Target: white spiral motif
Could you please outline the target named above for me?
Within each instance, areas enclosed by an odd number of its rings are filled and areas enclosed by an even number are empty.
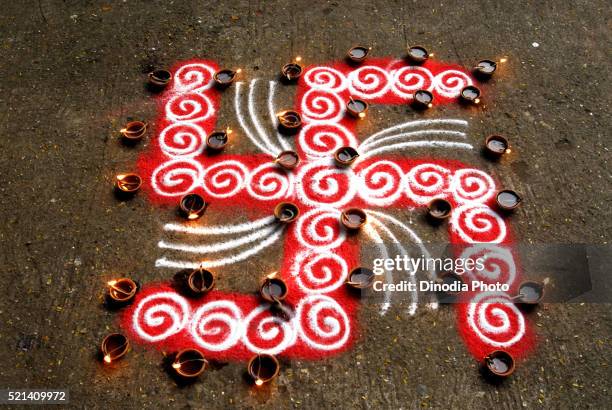
[[[190,158],[178,158],[163,163],[153,171],[151,178],[152,187],[157,194],[164,196],[176,196],[183,195],[191,191],[200,185],[202,180],[203,170],[201,164],[197,161]]]
[[[336,290],[344,284],[348,275],[348,266],[346,261],[334,252],[326,251],[320,252],[307,250],[301,252],[296,256],[291,268],[291,273],[295,278],[297,284],[305,293],[327,293]]]
[[[244,320],[245,326],[243,338],[243,343],[252,351],[259,354],[263,353],[268,354],[278,354],[294,344],[297,338],[297,332],[295,328],[295,324],[293,320],[287,320],[278,316],[273,316],[270,312],[269,306],[265,305],[257,307]]]
[[[391,204],[401,197],[402,191],[403,170],[393,162],[385,160],[381,160],[371,164],[366,168],[358,172],[358,179],[360,187],[359,196],[371,205],[384,206]]]
[[[242,313],[238,306],[232,301],[218,300],[209,302],[203,305],[196,310],[191,321],[190,332],[195,341],[202,347],[211,351],[224,351],[234,346],[240,339],[242,335],[242,329],[241,325]]]
[[[465,275],[469,276],[472,281],[480,281],[491,284],[495,283],[508,284],[511,288],[514,283],[516,278],[516,268],[513,255],[509,248],[500,245],[484,244],[474,244],[466,247],[462,252],[460,258],[464,260],[470,259],[474,260],[481,259],[485,269],[479,270],[474,265],[474,269],[466,270]]]
[[[301,168],[297,178],[297,192],[300,197],[306,204],[315,206],[320,205],[334,206],[337,207],[345,204],[351,200],[356,194],[357,188],[353,181],[355,177],[353,172],[350,168],[342,169],[333,166],[329,159],[325,159],[319,161],[311,162]]]
[[[394,72],[392,83],[392,92],[401,97],[407,99],[413,98],[415,92],[421,89],[431,91],[434,86],[434,77],[428,69],[422,67],[412,66],[407,66],[399,69]]]
[[[351,331],[350,322],[348,316],[340,304],[332,298],[324,295],[311,295],[302,299],[298,306],[296,315],[299,320],[299,330],[300,336],[306,344],[315,349],[328,351],[338,349],[344,346],[349,339]]]
[[[190,123],[174,123],[163,129],[159,136],[159,144],[162,151],[170,156],[193,156],[201,154],[204,150],[206,142],[206,134],[203,128],[196,124]]]
[[[439,165],[426,163],[414,167],[406,174],[405,181],[405,185],[408,197],[418,204],[426,204],[434,198],[443,196],[448,191],[451,180],[451,172],[447,169]]]
[[[507,229],[504,220],[495,212],[487,206],[478,204],[469,204],[453,209],[450,221],[451,229],[458,234],[461,239],[467,243],[500,243],[506,238]]]
[[[336,123],[311,123],[303,127],[299,135],[299,145],[308,157],[313,158],[330,158],[340,147],[347,146],[357,147],[357,141],[353,133],[341,124],[335,124]]]
[[[146,297],[139,301],[137,306],[133,314],[132,321],[133,328],[140,338],[147,341],[152,342],[160,341],[180,332],[186,325],[190,315],[190,310],[189,305],[186,299],[172,292],[160,292]]]
[[[341,99],[338,94],[321,90],[311,89],[302,96],[301,105],[301,111],[305,120],[312,121],[336,122],[340,120],[344,114],[345,110],[345,104]]]
[[[215,71],[212,67],[201,63],[194,63],[192,64],[187,64],[180,67],[174,74],[174,84],[175,90],[179,92],[196,91],[203,91],[212,87],[213,83],[213,78]]]
[[[459,96],[462,89],[473,84],[472,79],[465,73],[461,71],[452,69],[438,73],[435,78],[435,91],[442,96],[449,98],[454,98]]]
[[[226,198],[236,195],[245,185],[245,180],[249,171],[247,167],[240,162],[235,160],[227,160],[210,166],[204,171],[203,178],[203,189],[210,195],[217,198]]]
[[[203,121],[214,115],[215,111],[214,105],[208,96],[204,94],[189,92],[190,93],[180,94],[173,97],[166,103],[166,115],[169,120],[174,121]]]
[[[272,163],[265,163],[252,170],[247,178],[246,184],[247,192],[253,197],[262,200],[269,200],[285,198],[291,195],[291,191],[293,187],[293,174],[285,171]]]
[[[468,306],[467,318],[470,328],[480,339],[486,343],[496,347],[507,347],[511,346],[520,340],[525,335],[525,321],[523,315],[506,294],[499,292],[488,292],[478,294],[471,300]]]
[[[451,188],[456,201],[460,203],[471,202],[485,202],[495,194],[496,188],[493,179],[486,173],[477,169],[460,169],[455,172],[452,179]]]
[[[363,66],[351,72],[348,77],[349,83],[349,90],[352,95],[367,99],[373,99],[383,96],[388,90],[391,84],[388,72],[378,66]]]
[[[340,212],[335,209],[324,209],[320,208],[309,211],[298,219],[296,231],[297,238],[300,244],[307,247],[318,251],[322,251],[336,248],[342,244],[345,239],[345,231],[340,228],[339,220]]]
[[[339,92],[343,91],[346,87],[347,80],[344,74],[337,70],[330,67],[320,66],[318,67],[314,67],[308,70],[304,75],[304,80],[309,89],[320,89],[328,91]]]

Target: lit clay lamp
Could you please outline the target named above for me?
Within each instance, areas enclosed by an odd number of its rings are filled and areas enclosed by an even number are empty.
[[[440,223],[450,217],[452,210],[452,206],[450,202],[444,199],[440,198],[436,198],[429,202],[427,209],[427,215],[431,223]]]
[[[433,95],[430,91],[424,90],[419,90],[415,92],[414,97],[412,104],[415,109],[424,110],[433,107]]]
[[[142,139],[146,133],[147,129],[147,124],[142,121],[131,121],[126,124],[124,128],[120,130],[120,132],[124,139],[128,142],[136,142]]]
[[[496,203],[499,208],[504,211],[510,212],[517,208],[521,204],[522,198],[515,191],[511,190],[502,190],[497,193],[496,198]]]
[[[355,118],[361,119],[365,118],[368,107],[368,103],[362,100],[351,97],[346,105],[346,110],[348,114]]]
[[[365,212],[361,209],[357,208],[351,208],[342,212],[340,219],[343,226],[347,229],[353,231],[359,230],[367,221],[367,216]]]
[[[278,125],[279,131],[280,131],[286,134],[293,134],[297,132],[301,126],[302,122],[300,114],[296,111],[292,110],[286,110],[277,114]]]
[[[221,130],[212,132],[206,139],[206,146],[208,150],[214,152],[218,152],[224,149],[227,144],[229,139],[228,136],[231,132],[229,128],[226,130]]]
[[[178,377],[187,379],[191,379],[196,377],[203,373],[208,363],[203,354],[198,349],[186,349],[178,352],[176,355],[172,364],[172,368]]]
[[[334,154],[334,158],[337,164],[344,167],[349,166],[356,160],[359,154],[355,148],[349,146],[345,146],[338,149]]]
[[[148,84],[150,89],[157,91],[164,89],[168,85],[172,78],[172,74],[168,70],[162,69],[158,69],[148,74]]]
[[[114,362],[122,357],[128,352],[129,348],[129,342],[127,338],[123,335],[119,333],[111,333],[104,338],[100,346],[100,350],[102,357],[103,362],[106,364],[110,364]]]
[[[279,373],[280,369],[280,365],[275,356],[268,354],[259,354],[252,357],[249,361],[247,367],[247,372],[257,387],[259,387],[273,380]]]
[[[212,272],[202,267],[193,270],[187,269],[179,272],[175,277],[181,287],[188,295],[196,297],[201,296],[212,290],[215,285],[215,278]]]
[[[416,45],[418,46],[413,46],[408,49],[407,57],[412,63],[421,64],[425,62],[429,57],[434,55],[429,53],[425,47]]]
[[[288,291],[286,283],[281,279],[275,277],[276,273],[275,271],[273,274],[268,275],[261,285],[259,291],[261,297],[268,302],[274,303],[276,305],[280,304],[280,302],[286,298]]]
[[[508,377],[514,372],[515,368],[515,363],[513,358],[508,352],[497,350],[488,354],[484,359],[484,363],[487,369],[493,376],[502,377]]]
[[[287,150],[288,151],[283,151],[275,158],[274,162],[283,168],[290,170],[296,168],[300,160],[298,155],[295,151]]]
[[[350,272],[347,279],[346,284],[351,287],[355,289],[363,289],[367,288],[371,286],[374,280],[375,275],[373,270],[363,267],[357,267]]]
[[[464,87],[461,91],[460,94],[461,101],[467,104],[471,104],[476,105],[480,103],[480,99],[481,93],[480,89],[475,86],[472,85]]]
[[[355,63],[360,63],[364,61],[369,53],[371,49],[370,47],[366,47],[357,45],[359,46],[354,46],[350,48],[347,52],[347,58],[350,62]]]
[[[289,82],[297,80],[301,76],[302,72],[302,67],[298,64],[301,60],[301,57],[297,56],[295,61],[284,65],[281,70],[281,75],[283,80]]]
[[[519,294],[513,299],[518,303],[529,305],[534,305],[540,302],[544,295],[544,284],[540,282],[530,281],[525,281],[520,284],[519,289]]]
[[[511,152],[508,141],[505,137],[498,135],[491,135],[486,137],[485,142],[485,153],[490,157],[496,159],[500,158],[502,155],[507,154]]]
[[[138,285],[132,279],[126,278],[121,278],[119,279],[113,279],[107,283],[107,301],[112,305],[118,306],[127,304],[131,302],[134,298],[138,290]]]
[[[126,197],[134,195],[140,188],[142,185],[142,180],[140,176],[134,173],[124,173],[116,176],[115,185],[115,192],[120,196],[124,196]]]
[[[241,71],[241,69],[237,69],[236,71],[229,69],[224,69],[219,71],[218,71],[213,75],[213,79],[215,84],[218,88],[222,89],[226,88],[233,83],[236,77]]]
[[[205,201],[201,195],[195,194],[189,194],[182,197],[179,205],[179,209],[182,215],[187,219],[192,220],[200,218],[203,214],[208,204]]]
[[[294,203],[284,202],[277,205],[274,210],[274,215],[279,222],[284,223],[289,223],[294,221],[299,215],[299,209]]]

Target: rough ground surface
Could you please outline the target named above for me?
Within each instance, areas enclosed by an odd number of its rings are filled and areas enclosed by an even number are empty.
[[[372,44],[376,55],[402,55],[406,43],[421,43],[435,49],[436,57],[468,66],[481,57],[509,56],[505,73],[492,82],[485,108],[471,119],[471,134],[476,141],[487,132],[500,131],[511,137],[516,154],[497,166],[475,159],[507,185],[525,193],[525,203],[512,222],[521,242],[608,243],[611,235],[610,136],[610,11],[606,1],[413,1],[293,2],[259,1],[37,1],[2,1],[0,16],[0,173],[1,177],[0,282],[3,293],[0,303],[0,387],[70,388],[72,406],[94,408],[226,407],[387,408],[539,408],[604,408],[610,401],[610,305],[546,305],[532,315],[539,338],[536,353],[503,385],[493,386],[482,379],[455,331],[453,311],[420,312],[410,319],[399,309],[381,319],[373,308],[361,311],[362,334],[356,346],[343,355],[322,362],[288,361],[273,388],[255,392],[243,382],[243,364],[231,364],[206,374],[198,384],[179,389],[160,369],[161,353],[137,348],[111,373],[94,360],[95,347],[104,334],[117,327],[115,314],[104,310],[99,303],[104,282],[118,272],[130,272],[144,282],[166,279],[170,273],[153,268],[161,223],[172,217],[172,211],[153,208],[142,196],[120,204],[110,192],[114,173],[131,168],[143,145],[128,150],[118,143],[116,132],[128,117],[155,118],[155,102],[143,87],[145,71],[197,56],[214,59],[227,66],[242,66],[247,77],[273,78],[281,64],[299,53],[310,63],[337,59],[354,43]],[[244,274],[275,266],[275,254],[245,264]],[[412,115],[408,110],[381,111],[375,120],[383,124],[388,116]]]

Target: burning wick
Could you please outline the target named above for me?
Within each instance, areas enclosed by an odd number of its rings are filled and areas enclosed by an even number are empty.
[[[114,303],[126,303],[133,299],[137,291],[137,284],[132,280],[128,278],[122,278],[107,282],[108,288],[108,297],[110,297],[110,301]]]
[[[208,363],[203,354],[198,349],[186,349],[177,353],[171,366],[179,376],[186,378],[193,378],[199,376],[205,369]]]
[[[109,364],[115,360],[117,360],[126,354],[129,348],[129,342],[127,338],[123,335],[119,333],[111,333],[104,338],[100,346],[100,350],[103,356],[104,363]]]
[[[302,73],[302,67],[298,64],[301,60],[301,57],[297,56],[294,60],[295,61],[284,65],[281,70],[282,75],[287,81],[291,81],[296,79],[300,77]]]
[[[265,383],[269,382],[275,378],[278,374],[281,366],[275,356],[268,354],[258,354],[250,359],[247,366],[248,373],[254,381],[254,382],[257,387],[261,387]]]
[[[349,96],[349,101],[346,107],[348,112],[351,116],[356,117],[362,119],[365,117],[368,106],[367,102],[359,99],[355,99],[351,96]]]
[[[196,194],[187,194],[180,200],[179,208],[181,212],[187,219],[192,220],[196,219],[202,216],[208,205],[205,201],[200,195]]]

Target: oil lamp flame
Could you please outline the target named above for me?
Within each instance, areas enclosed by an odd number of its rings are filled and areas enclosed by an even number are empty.
[[[300,62],[302,59],[302,57],[301,56],[297,56],[295,59],[296,62]]]
[[[499,62],[500,63],[506,63],[508,59],[506,58],[508,57],[504,57],[500,59]]]
[[[475,104],[479,104],[480,103],[480,99],[478,98],[477,97],[474,101]]]
[[[268,279],[272,279],[273,278],[277,275],[277,271],[275,271],[271,273],[266,276]]]
[[[173,368],[175,369],[179,369],[181,368],[181,364],[177,362],[174,362],[172,365]]]
[[[255,380],[256,387],[257,385],[258,387],[263,385],[264,383],[264,381],[260,379],[259,379]]]
[[[111,363],[112,360],[110,354],[109,356],[108,354],[104,356],[104,362],[107,363]]]
[[[365,118],[366,114],[363,112],[362,112],[358,114],[359,118]]]
[[[109,286],[114,286],[117,282],[117,280],[112,280],[107,283]]]

